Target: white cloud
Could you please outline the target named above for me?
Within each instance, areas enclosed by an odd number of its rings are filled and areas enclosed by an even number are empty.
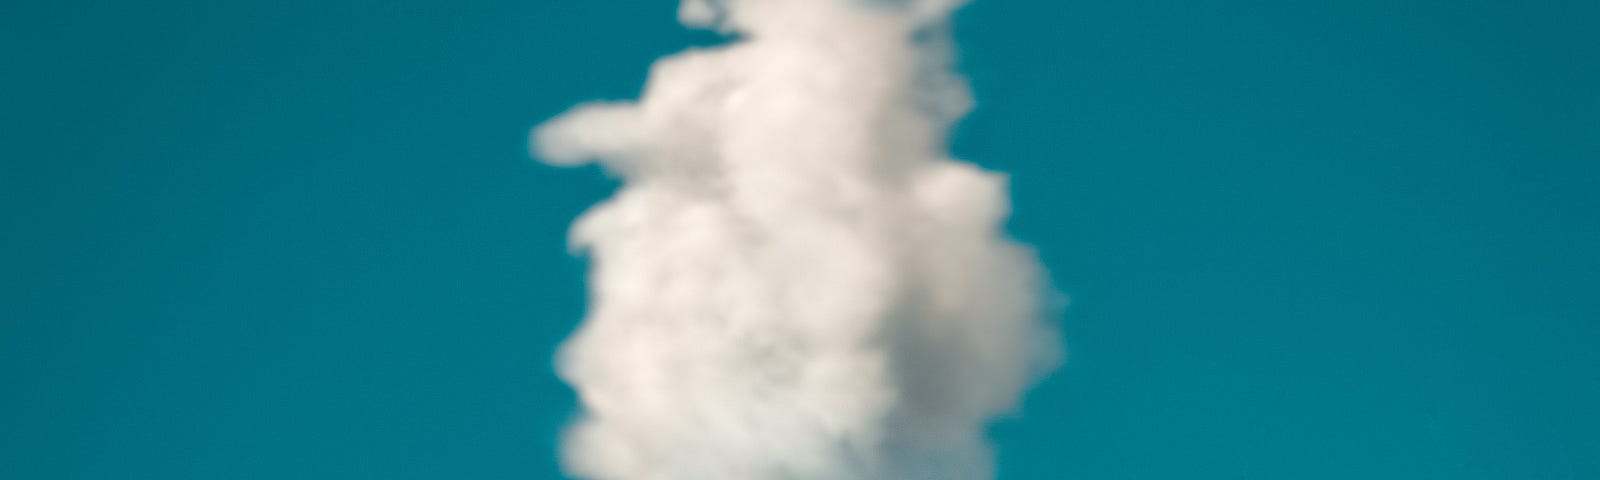
[[[878,2],[868,6],[845,0],[687,0],[679,12],[685,23],[740,32],[743,40],[721,47],[688,51],[657,61],[639,102],[584,104],[536,129],[536,153],[554,165],[599,161],[626,181],[615,197],[593,208],[574,225],[573,242],[592,257],[590,312],[562,351],[558,370],[580,393],[584,414],[567,434],[564,462],[573,475],[602,480],[937,479],[972,480],[992,478],[991,455],[981,429],[986,419],[1013,409],[1021,390],[1057,359],[1052,333],[1040,320],[1041,272],[1030,251],[1006,238],[999,229],[1008,209],[1003,177],[945,157],[945,132],[969,104],[964,82],[952,72],[940,25],[958,1]]]

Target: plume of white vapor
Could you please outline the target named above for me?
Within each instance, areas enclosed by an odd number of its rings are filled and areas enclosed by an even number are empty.
[[[1030,251],[1006,239],[999,230],[1008,210],[1004,178],[945,157],[946,131],[970,104],[965,83],[952,72],[944,22],[958,0],[685,0],[679,12],[684,24],[722,29],[740,38],[729,45],[683,52],[656,62],[640,101],[584,104],[535,129],[536,154],[557,166],[596,161],[625,181],[621,191],[577,220],[571,241],[592,258],[590,312],[559,355],[558,371],[579,393],[584,413],[566,434],[563,463],[573,476],[609,480],[987,479],[993,477],[991,453],[982,429],[986,419],[1010,411],[1029,382],[1055,362],[1054,334],[1040,321],[1041,271]]]

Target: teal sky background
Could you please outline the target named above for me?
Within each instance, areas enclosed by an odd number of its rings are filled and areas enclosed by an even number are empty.
[[[1600,3],[1589,1],[977,1],[956,17],[962,59],[980,102],[953,141],[957,155],[1013,175],[1016,236],[1036,246],[1072,304],[1059,320],[1071,347],[1066,365],[1032,392],[1022,416],[995,424],[1002,479],[1600,479],[1600,52]],[[565,225],[615,186],[594,169],[554,170],[527,158],[527,128],[581,100],[635,97],[651,59],[717,38],[679,28],[668,0],[398,2],[373,0],[180,2],[13,0],[0,4],[0,455],[0,479],[557,479],[556,434],[573,410],[573,394],[551,374],[550,355],[583,312],[582,262],[565,253]]]

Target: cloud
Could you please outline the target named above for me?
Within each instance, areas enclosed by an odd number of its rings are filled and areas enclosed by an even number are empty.
[[[678,13],[685,24],[737,33],[739,40],[724,46],[686,51],[657,61],[640,101],[583,104],[535,129],[535,154],[556,166],[598,162],[624,180],[623,188],[575,222],[571,242],[591,258],[590,311],[559,354],[558,372],[578,390],[584,413],[565,438],[564,463],[572,475],[600,480],[987,479],[994,473],[983,422],[1015,408],[1020,392],[1057,362],[1056,336],[1041,320],[1042,270],[1030,250],[1006,238],[1000,229],[1008,210],[1005,177],[947,158],[946,132],[970,103],[964,81],[952,70],[944,24],[957,1],[745,0],[686,0]]]

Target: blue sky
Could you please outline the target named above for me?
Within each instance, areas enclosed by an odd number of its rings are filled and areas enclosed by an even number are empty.
[[[953,140],[957,155],[1012,174],[1015,235],[1036,246],[1072,304],[1060,320],[1070,348],[1067,364],[1032,393],[1022,415],[996,424],[1002,479],[1600,478],[1600,300],[1600,6],[1590,2],[976,1],[956,17],[960,54],[979,100]],[[677,27],[672,2],[384,1],[145,3],[22,0],[0,6],[0,269],[0,478],[556,478],[555,435],[573,409],[572,394],[551,375],[549,356],[582,314],[582,263],[565,252],[566,223],[615,186],[594,170],[554,170],[526,158],[526,129],[582,99],[635,97],[652,58],[717,38]]]

